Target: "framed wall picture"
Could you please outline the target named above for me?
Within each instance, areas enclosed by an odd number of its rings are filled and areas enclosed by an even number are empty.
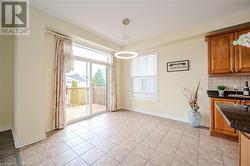
[[[184,71],[188,71],[189,69],[189,60],[181,60],[183,61],[179,61],[167,62],[167,72],[171,72]]]

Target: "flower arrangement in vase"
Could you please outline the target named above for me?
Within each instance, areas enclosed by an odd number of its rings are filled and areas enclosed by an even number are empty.
[[[198,102],[198,93],[200,85],[200,81],[197,86],[195,91],[193,90],[187,89],[189,88],[184,88],[184,95],[187,97],[189,105],[191,108],[191,109],[188,113],[188,120],[191,125],[191,126],[195,127],[199,127],[200,126],[201,116],[200,112],[198,111],[199,107]]]

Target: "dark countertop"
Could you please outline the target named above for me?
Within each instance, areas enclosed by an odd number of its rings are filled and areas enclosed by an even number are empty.
[[[242,96],[243,92],[242,91],[238,91],[237,94],[239,95],[238,97],[230,96],[230,94],[236,94],[235,91],[226,91],[225,90],[224,95],[225,96],[221,97],[218,95],[218,91],[216,90],[207,90],[208,97],[213,98],[229,99],[233,99],[244,100],[250,100],[250,97],[246,97]]]
[[[246,133],[250,134],[250,107],[247,107],[243,105],[237,104],[233,104],[217,103],[216,105],[218,109],[223,116],[225,120],[229,123],[230,127],[234,128]]]

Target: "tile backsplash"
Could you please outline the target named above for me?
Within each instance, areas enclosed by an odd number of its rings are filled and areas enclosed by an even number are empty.
[[[223,85],[226,86],[226,90],[234,90],[234,85],[237,84],[239,91],[243,91],[242,90],[245,85],[245,81],[248,81],[250,85],[250,75],[238,76],[239,75],[234,75],[232,76],[209,76],[208,81],[208,89],[211,90],[217,90],[217,88],[215,88],[219,85]]]

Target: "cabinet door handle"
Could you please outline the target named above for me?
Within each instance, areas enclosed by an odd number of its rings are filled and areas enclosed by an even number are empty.
[[[236,72],[239,72],[238,68],[237,70],[236,68]]]

